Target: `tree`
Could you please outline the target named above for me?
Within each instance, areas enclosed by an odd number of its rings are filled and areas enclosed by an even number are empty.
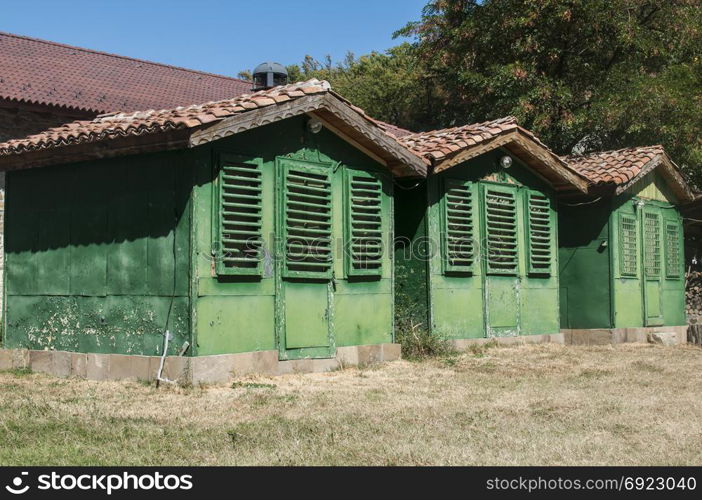
[[[414,48],[406,43],[390,49],[384,53],[374,52],[357,58],[350,52],[341,63],[333,64],[329,56],[321,63],[307,55],[301,64],[288,66],[289,81],[298,81],[313,78],[328,80],[334,90],[368,113],[375,118],[412,129],[419,129],[429,122],[436,100],[433,95],[433,88],[423,79]]]
[[[425,117],[424,128],[450,126],[512,114],[559,153],[662,143],[696,186],[702,186],[702,114],[697,111],[702,103],[702,8],[698,0],[483,0],[433,0],[425,7],[420,21],[409,24],[395,35],[414,36],[413,52],[421,63],[422,82],[432,86],[433,113]]]

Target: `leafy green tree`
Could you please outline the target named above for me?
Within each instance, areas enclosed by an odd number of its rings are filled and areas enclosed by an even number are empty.
[[[429,121],[434,111],[434,106],[438,101],[433,94],[433,86],[422,78],[422,74],[414,48],[406,42],[383,53],[375,52],[357,58],[350,52],[342,62],[334,65],[328,56],[323,62],[318,62],[308,55],[300,65],[288,65],[289,81],[296,81],[314,78],[328,80],[334,90],[367,112],[375,118],[412,129],[420,129]]]
[[[512,114],[559,153],[662,143],[697,186],[702,186],[702,115],[699,111],[702,97],[702,7],[699,0],[483,0],[433,0],[425,7],[420,21],[409,24],[396,34],[415,37],[413,53],[421,60],[420,80],[435,87],[431,93],[433,113],[425,117],[424,128],[455,125]]]

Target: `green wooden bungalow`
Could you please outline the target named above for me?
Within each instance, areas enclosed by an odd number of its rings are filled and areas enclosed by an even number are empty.
[[[0,168],[6,171],[6,300],[0,365],[30,365],[32,369],[97,378],[154,378],[167,341],[167,357],[162,378],[213,381],[248,372],[278,373],[328,369],[344,364],[399,358],[399,346],[393,343],[393,282],[392,245],[393,176],[425,176],[426,162],[402,146],[378,123],[333,92],[326,83],[313,80],[206,104],[169,110],[105,115],[0,145]]]
[[[514,118],[508,117],[490,122],[425,133],[406,135],[399,140],[417,154],[431,161],[432,169],[426,182],[403,182],[402,189],[396,189],[396,310],[398,329],[428,328],[432,333],[452,340],[459,346],[479,339],[523,336],[524,341],[561,341],[558,312],[559,290],[556,195],[563,191],[586,191],[587,183],[529,132],[518,126]]]
[[[568,163],[577,171],[589,179],[590,185],[587,195],[563,195],[560,206],[561,324],[567,340],[573,343],[600,343],[653,340],[672,342],[686,342],[684,243],[682,218],[678,208],[693,199],[692,193],[675,165],[660,146],[624,149],[567,158]]]

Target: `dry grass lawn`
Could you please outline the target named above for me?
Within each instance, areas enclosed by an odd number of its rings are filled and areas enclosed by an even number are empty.
[[[471,353],[420,362],[401,361],[380,366],[321,374],[242,379],[232,387],[159,388],[136,382],[123,383],[57,379],[39,374],[0,372],[0,464],[102,465],[257,464],[285,465],[302,464],[414,465],[440,464],[627,465],[702,465],[702,395],[700,381],[702,348],[637,345],[582,347],[545,345],[478,349]]]

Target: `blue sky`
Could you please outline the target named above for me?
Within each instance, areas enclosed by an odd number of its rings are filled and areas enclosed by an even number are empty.
[[[420,19],[421,10],[428,0],[315,0],[266,0],[262,1],[214,0],[124,0],[118,1],[86,0],[0,0],[0,30],[123,55],[233,76],[243,69],[249,69],[266,60],[275,60],[284,64],[299,63],[307,53],[320,60],[329,53],[335,61],[342,59],[348,50],[360,55],[375,50],[382,51],[401,42],[392,38],[392,33],[409,22]]]

